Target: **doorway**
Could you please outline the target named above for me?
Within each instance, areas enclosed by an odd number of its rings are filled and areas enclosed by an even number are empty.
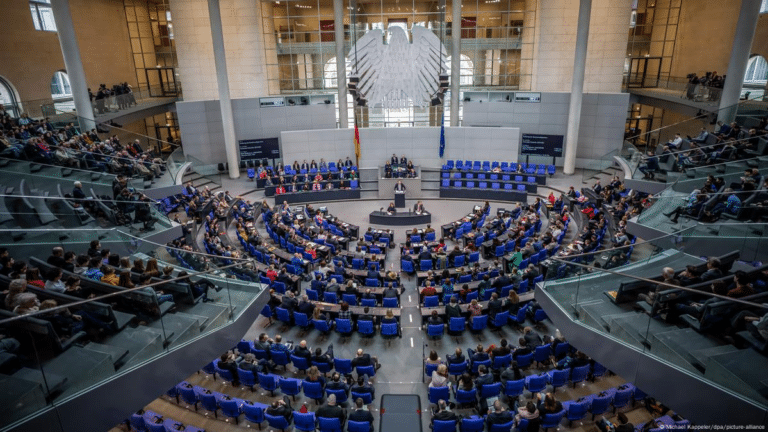
[[[175,76],[175,69],[172,67],[157,67],[153,68],[145,68],[146,77],[149,89],[149,97],[177,97],[179,94]]]
[[[659,86],[662,61],[662,57],[642,57],[640,58],[634,58],[630,59],[629,72],[627,83],[627,87],[632,88],[654,88]]]

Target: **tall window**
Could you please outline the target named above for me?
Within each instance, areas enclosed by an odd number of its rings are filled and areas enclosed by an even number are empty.
[[[466,55],[460,53],[460,86],[473,86],[473,63],[470,58]],[[450,75],[452,58],[449,56],[446,60],[446,65],[448,74]]]
[[[760,11],[760,13],[768,13],[768,0],[762,0]]]
[[[30,9],[35,29],[43,31],[57,31],[52,11],[50,4],[50,0],[30,0]]]
[[[336,56],[327,62],[324,66],[323,70],[324,88],[329,89],[337,89],[337,67]],[[351,70],[351,61],[347,59],[346,62],[346,76],[349,77]]]
[[[768,79],[768,63],[764,57],[757,55],[750,58],[745,75],[744,80],[744,84],[765,84]]]
[[[18,99],[15,91],[9,82],[0,77],[0,104],[2,104],[5,111],[15,118],[19,117],[21,108],[20,108]]]
[[[67,74],[61,71],[57,71],[53,76],[51,82],[51,94],[53,99],[63,99],[72,97],[72,93],[69,80]]]

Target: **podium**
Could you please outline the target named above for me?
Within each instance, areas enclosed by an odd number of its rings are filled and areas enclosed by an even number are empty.
[[[395,191],[394,195],[394,199],[395,207],[398,208],[404,208],[406,207],[405,202],[405,192],[403,191]]]

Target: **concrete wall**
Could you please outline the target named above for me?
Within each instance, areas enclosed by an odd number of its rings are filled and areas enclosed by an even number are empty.
[[[741,0],[695,0],[697,1],[682,1],[680,22],[677,39],[675,44],[674,59],[672,70],[672,76],[683,77],[692,72],[702,74],[707,71],[715,70],[721,75],[726,74],[741,4]],[[768,14],[762,14],[759,19],[751,50],[751,54],[760,54],[768,59]]]
[[[331,104],[277,107],[260,107],[258,98],[232,99],[236,137],[237,140],[280,137],[282,131],[325,129],[335,128],[336,124],[335,106]],[[177,112],[185,155],[193,156],[208,165],[226,161],[219,101],[214,100],[187,102],[177,102]]]
[[[464,102],[464,114],[463,125],[471,127],[478,126],[517,127],[524,133],[566,135],[570,94],[566,93],[547,92],[542,94],[541,103],[472,102]],[[584,95],[577,156],[577,166],[583,166],[587,159],[599,158],[611,151],[621,147],[623,140],[629,95],[624,93],[589,93]],[[558,159],[556,164],[560,165],[562,161]]]
[[[5,0],[0,3],[0,14],[3,18],[2,39],[0,46],[0,74],[14,86],[22,101],[43,100],[49,101],[51,97],[50,86],[51,79],[56,71],[65,70],[57,33],[35,30],[27,0]],[[136,87],[136,77],[122,0],[70,0],[72,15],[88,85],[95,90],[101,82],[108,85],[126,81]]]
[[[264,35],[260,29],[262,20],[260,0],[221,0],[220,6],[231,98],[245,98],[268,94],[265,63]],[[170,4],[172,12],[179,66],[178,73],[184,89],[184,100],[189,101],[211,100],[218,98],[218,94],[208,11],[207,0],[171,0]]]
[[[536,58],[532,90],[537,91],[570,91],[571,87],[579,4],[579,0],[538,0],[537,42],[534,52]],[[630,14],[630,0],[593,0],[592,7],[584,88],[586,92],[618,92],[621,88],[621,79],[626,52]]]
[[[425,128],[370,128],[360,129],[361,155],[359,162],[360,168],[372,168],[382,166],[393,154],[402,155],[414,160],[416,165],[427,167],[440,167],[445,162],[438,157],[440,137],[440,127],[429,127]],[[520,142],[520,128],[480,128],[463,127],[455,128],[445,127],[446,145],[444,159],[518,161]],[[354,129],[334,129],[330,130],[286,132],[281,133],[281,148],[284,160],[288,162],[325,158],[327,162],[349,157],[354,159]]]

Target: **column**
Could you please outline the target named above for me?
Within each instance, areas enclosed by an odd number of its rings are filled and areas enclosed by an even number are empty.
[[[91,130],[95,128],[93,109],[88,93],[86,80],[70,11],[69,0],[58,0],[51,2],[52,10],[67,74],[70,84],[81,131]]]
[[[580,0],[579,14],[578,19],[572,83],[566,139],[565,144],[564,165],[563,172],[566,174],[574,174],[579,134],[586,61],[591,9],[592,0]]]
[[[346,56],[344,44],[344,24],[343,20],[344,8],[344,0],[334,0],[334,21],[337,75],[338,98],[339,110],[339,128],[343,129],[348,128],[348,113],[347,90],[346,63]]]
[[[718,119],[726,123],[734,121],[738,108],[739,99],[758,19],[761,0],[742,0],[740,12],[737,24],[727,71],[727,75],[720,101],[718,115]]]
[[[461,0],[452,0],[452,36],[451,59],[452,57],[451,69],[450,88],[451,92],[450,105],[450,127],[457,127],[459,123],[460,71],[461,35]]]
[[[209,15],[215,66],[216,72],[224,139],[224,143],[229,169],[229,174],[230,178],[235,179],[240,177],[238,150],[236,139],[229,85],[225,51],[222,28],[219,0],[208,0]]]

